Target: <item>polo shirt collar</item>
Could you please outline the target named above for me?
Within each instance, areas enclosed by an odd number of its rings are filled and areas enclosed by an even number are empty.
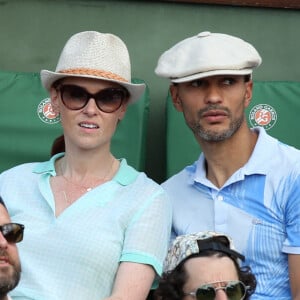
[[[272,158],[275,154],[275,150],[278,140],[268,135],[263,127],[256,127],[252,129],[258,133],[258,138],[254,149],[247,163],[241,168],[233,174],[233,177],[237,177],[241,178],[247,175],[257,174],[266,175],[268,172],[268,166],[265,162]],[[206,176],[205,157],[203,153],[201,153],[199,159],[193,165],[186,168],[187,172],[190,173],[190,183],[195,182],[193,181],[204,183],[202,184],[211,185],[210,181],[207,180]]]
[[[121,185],[126,186],[134,182],[139,174],[139,172],[127,164],[127,163],[126,159],[122,158],[124,159],[120,159],[120,165],[119,169],[115,175],[112,180],[117,182]],[[56,173],[54,164],[57,159],[65,155],[63,154],[65,153],[59,153],[55,155],[48,161],[37,164],[33,170],[34,173],[43,174],[47,174],[47,173],[51,176],[56,176]]]

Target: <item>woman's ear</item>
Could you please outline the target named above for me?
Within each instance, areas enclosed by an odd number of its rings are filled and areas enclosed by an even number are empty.
[[[178,85],[171,85],[169,89],[172,100],[174,106],[177,111],[181,112],[183,111],[182,106],[182,102],[179,96],[179,89]]]
[[[119,115],[118,119],[119,121],[123,119],[126,113],[128,105],[128,103],[125,103],[121,106]]]
[[[51,87],[50,92],[50,96],[52,109],[54,113],[58,114],[60,113],[59,108],[59,96],[58,92],[55,88]]]

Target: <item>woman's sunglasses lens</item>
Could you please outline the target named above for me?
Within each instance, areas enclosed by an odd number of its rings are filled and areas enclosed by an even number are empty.
[[[60,92],[61,90],[61,97],[64,104],[67,108],[74,110],[78,110],[84,107],[89,99],[88,100],[89,97],[87,93],[83,88],[75,86],[70,85],[66,85],[61,87]]]
[[[107,88],[98,93],[96,99],[98,108],[104,112],[110,113],[115,111],[120,107],[126,96],[126,92],[124,90],[115,88]]]

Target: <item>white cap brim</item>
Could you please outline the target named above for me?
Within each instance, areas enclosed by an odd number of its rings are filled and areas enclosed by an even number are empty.
[[[203,78],[208,77],[220,75],[245,75],[252,74],[253,69],[245,69],[241,70],[216,70],[199,73],[191,75],[185,77],[177,78],[170,78],[171,82],[175,83],[179,83],[188,82],[194,80]]]

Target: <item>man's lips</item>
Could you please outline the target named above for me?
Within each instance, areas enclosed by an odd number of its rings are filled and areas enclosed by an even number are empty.
[[[223,110],[211,110],[204,112],[202,115],[202,117],[219,116],[219,115],[222,116],[227,116],[227,113]]]
[[[222,120],[228,116],[227,112],[223,110],[210,110],[203,113],[202,113],[201,117],[205,119],[210,122],[218,122]]]
[[[4,264],[10,264],[10,262],[7,256],[0,256],[0,266]]]

